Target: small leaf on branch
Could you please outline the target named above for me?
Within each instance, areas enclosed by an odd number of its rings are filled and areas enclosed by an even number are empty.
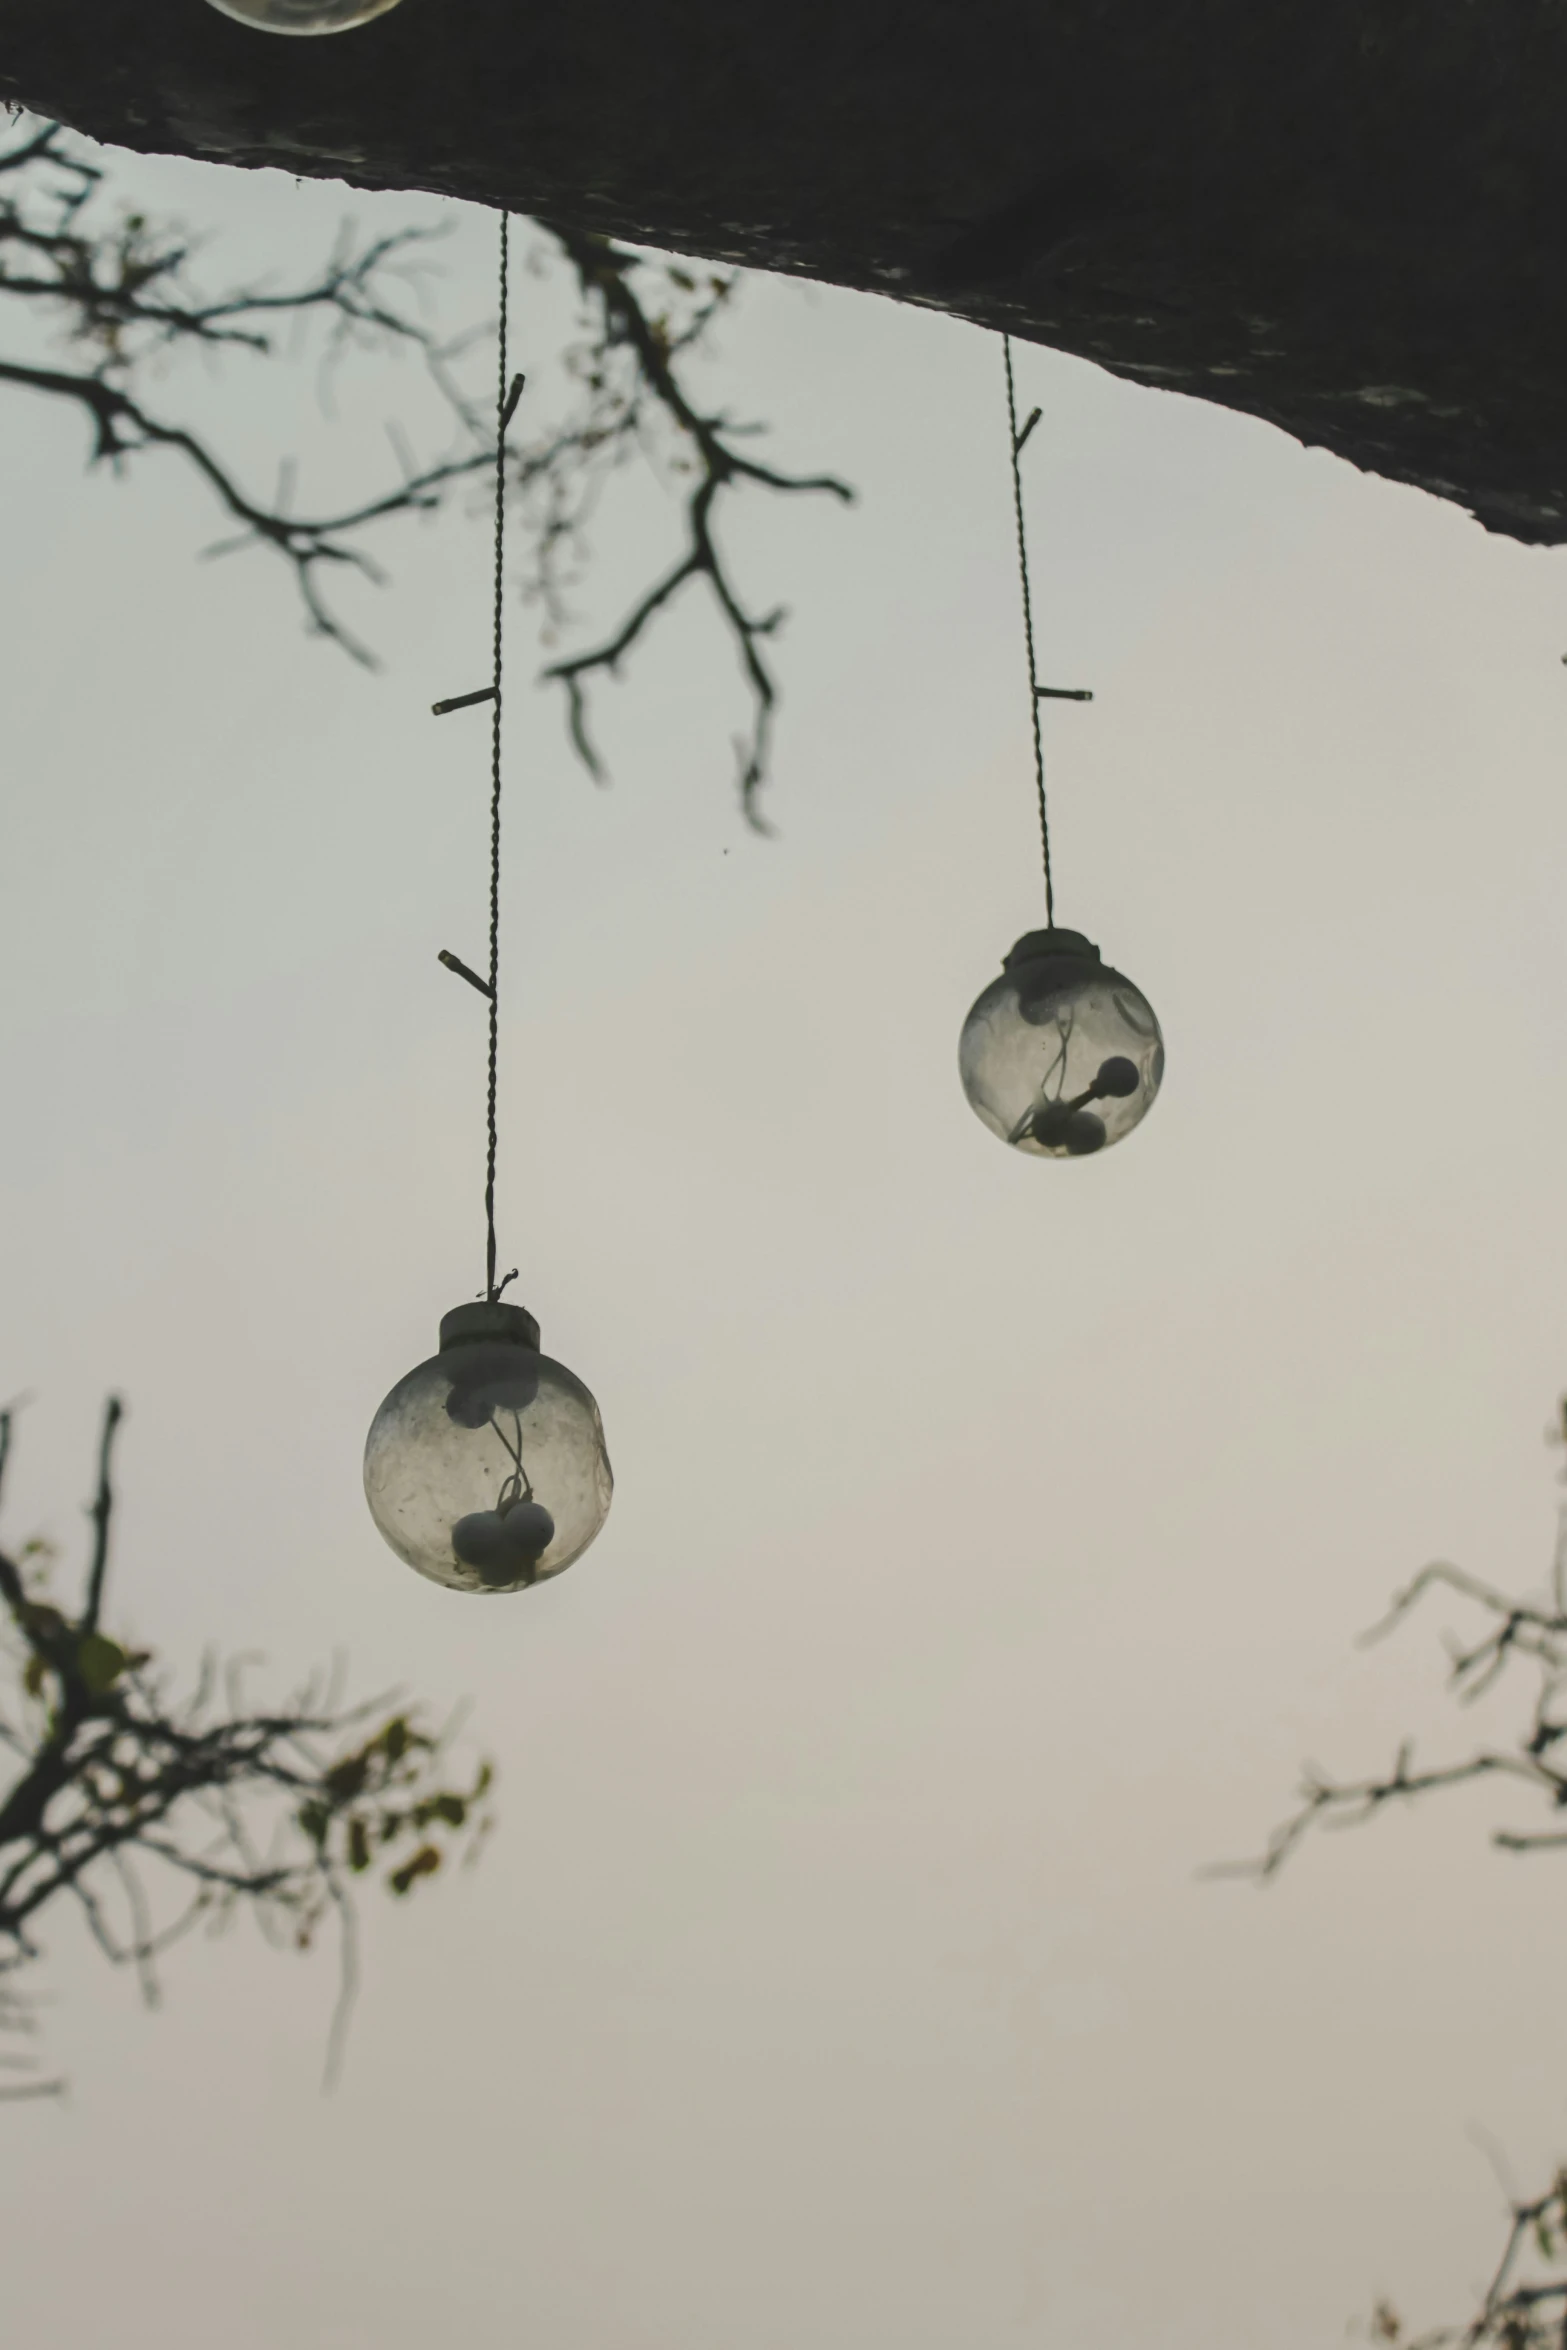
[[[324,1784],[327,1795],[333,1802],[341,1804],[352,1801],[363,1792],[368,1774],[369,1763],[367,1750],[361,1750],[340,1760],[326,1773]]]
[[[105,1695],[131,1662],[128,1652],[104,1635],[95,1632],[84,1635],[78,1642],[76,1649],[76,1667],[81,1680],[93,1695]]]
[[[397,1896],[405,1896],[417,1880],[434,1873],[440,1868],[442,1856],[434,1845],[426,1844],[407,1861],[389,1875],[387,1881],[390,1890]]]

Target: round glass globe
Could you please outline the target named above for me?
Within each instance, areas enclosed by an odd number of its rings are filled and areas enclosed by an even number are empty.
[[[334,33],[360,25],[396,6],[398,0],[210,0],[210,4],[227,16],[258,29],[288,35],[310,35]]]
[[[1087,1156],[1119,1140],[1139,1124],[1157,1096],[1164,1070],[1164,1048],[1158,1021],[1148,1001],[1127,978],[1104,964],[1097,947],[1079,934],[1059,928],[1027,933],[1006,957],[1001,975],[978,998],[965,1020],[959,1047],[960,1075],[969,1102],[989,1130],[1020,1152],[1054,1158]]]
[[[367,1437],[363,1481],[371,1513],[388,1545],[420,1574],[451,1589],[477,1593],[513,1592],[557,1574],[579,1557],[600,1531],[611,1503],[612,1481],[598,1408],[590,1392],[568,1369],[538,1352],[539,1326],[521,1307],[474,1302],[445,1315],[440,1326],[440,1351],[399,1381],[378,1409]]]

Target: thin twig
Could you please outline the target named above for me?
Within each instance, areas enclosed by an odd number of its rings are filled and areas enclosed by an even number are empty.
[[[576,269],[584,294],[600,306],[607,350],[625,349],[635,361],[635,388],[602,428],[607,437],[623,439],[643,431],[642,396],[650,400],[679,435],[695,480],[685,502],[686,546],[604,642],[550,664],[544,674],[566,690],[571,740],[591,773],[602,779],[604,768],[588,731],[584,681],[596,672],[614,675],[658,615],[669,609],[689,581],[705,580],[731,635],[753,704],[750,733],[737,744],[738,782],[743,811],[755,828],[763,830],[758,797],[767,772],[778,686],[760,648],[784,621],[781,608],[759,616],[747,611],[714,536],[714,506],[724,490],[748,482],[781,493],[827,494],[846,504],[854,499],[851,487],[833,474],[789,475],[745,455],[734,442],[746,432],[720,413],[704,413],[693,404],[675,371],[676,344],[642,304],[630,280],[641,257],[597,236],[552,222],[546,226]]]

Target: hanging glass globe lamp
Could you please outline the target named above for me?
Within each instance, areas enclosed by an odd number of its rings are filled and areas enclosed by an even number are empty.
[[[234,20],[266,31],[288,35],[313,35],[334,33],[361,25],[396,5],[398,0],[210,0],[210,4]]]
[[[1024,935],[1005,958],[1001,974],[981,993],[964,1022],[959,1051],[961,1081],[971,1106],[990,1131],[1014,1148],[1034,1156],[1063,1158],[1088,1156],[1120,1140],[1142,1121],[1158,1093],[1164,1070],[1164,1044],[1153,1008],[1135,985],[1103,962],[1099,949],[1080,933],[1052,927]]]
[[[557,1574],[575,1561],[599,1533],[610,1507],[612,1480],[598,1408],[591,1393],[572,1372],[539,1352],[539,1325],[525,1309],[502,1302],[472,1302],[446,1313],[440,1324],[439,1351],[396,1383],[374,1416],[365,1450],[364,1483],[371,1514],[389,1546],[420,1574],[451,1589],[476,1593],[514,1592]]]

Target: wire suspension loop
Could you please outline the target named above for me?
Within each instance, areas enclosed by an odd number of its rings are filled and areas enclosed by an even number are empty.
[[[509,360],[509,214],[503,210],[500,221],[498,364],[495,476],[491,802],[487,1124],[486,1199],[486,1298],[493,1303],[498,1296],[495,1209],[498,1121],[498,997],[501,865],[502,714],[505,520],[505,431],[508,418]]]
[[[1045,886],[1047,925],[1054,928],[1054,895],[1040,711],[1040,703],[1020,463],[1022,445],[1037,418],[1037,412],[1020,435],[1019,431],[1010,335],[1003,335],[1003,346],[1016,535],[1027,660],[1030,707]]]

